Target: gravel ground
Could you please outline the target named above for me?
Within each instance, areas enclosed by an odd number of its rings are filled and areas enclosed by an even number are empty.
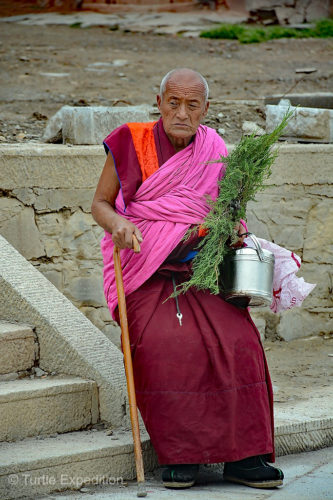
[[[197,69],[206,76],[211,88],[210,110],[205,124],[218,129],[228,144],[241,138],[243,121],[253,121],[263,128],[265,121],[264,96],[277,93],[284,94],[293,88],[299,92],[323,92],[333,89],[332,39],[282,39],[260,44],[241,45],[238,41],[214,40],[167,35],[157,35],[111,30],[105,27],[77,28],[51,25],[31,26],[2,22],[0,38],[0,142],[40,141],[48,118],[64,105],[103,105],[154,104],[162,75],[174,67],[187,66]],[[296,73],[296,68],[313,67],[316,71],[309,74]]]

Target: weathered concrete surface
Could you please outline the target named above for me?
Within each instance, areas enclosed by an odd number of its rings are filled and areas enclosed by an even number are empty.
[[[3,500],[21,497],[36,498],[37,494],[47,493],[54,490],[78,489],[83,484],[90,481],[94,484],[99,484],[109,478],[111,483],[112,478],[134,479],[135,475],[135,465],[131,432],[115,431],[112,436],[107,436],[104,431],[82,431],[69,433],[43,439],[30,438],[13,443],[0,443],[0,496]],[[142,434],[142,444],[145,469],[148,473],[157,466],[156,455],[146,434]]]
[[[119,346],[120,330],[111,319],[102,292],[102,262],[100,250],[100,242],[103,232],[94,221],[90,213],[90,204],[106,157],[102,146],[17,145],[0,146],[0,184],[3,190],[1,201],[0,234],[5,233],[7,238],[25,256],[101,330]],[[307,144],[303,145],[281,145],[266,190],[257,196],[258,203],[250,203],[248,207],[248,225],[254,233],[296,252],[303,260],[300,276],[317,286],[304,303],[301,309],[288,312],[288,321],[283,322],[278,334],[287,339],[297,337],[303,330],[306,334],[328,333],[330,316],[332,309],[331,289],[332,249],[330,238],[332,219],[332,167],[333,145]],[[31,223],[37,228],[38,237],[33,239],[19,239],[17,229],[9,220],[28,210],[34,212],[34,219],[30,216]],[[255,311],[255,318],[261,318],[260,329],[276,335],[279,322],[286,313],[275,316],[266,309],[261,311]],[[312,332],[309,327],[303,328],[310,318]]]
[[[333,448],[282,457],[277,460],[277,465],[285,472],[284,486],[276,489],[260,490],[241,485],[233,484],[223,481],[222,467],[201,467],[197,484],[192,489],[176,491],[164,488],[161,482],[161,471],[157,470],[154,474],[148,474],[146,482],[148,494],[147,498],[155,500],[276,500],[331,500],[333,485],[332,471],[333,465]],[[116,483],[106,484],[101,488],[90,484],[81,492],[66,492],[43,496],[40,500],[83,500],[89,495],[89,500],[132,500],[136,497],[137,489],[136,482],[130,481],[125,489],[120,482]]]
[[[29,369],[33,366],[37,355],[35,334],[29,325],[16,324],[0,320],[0,374],[7,374]]]
[[[99,402],[100,418],[117,426],[122,425],[126,412],[126,387],[122,356],[118,349],[36,269],[23,258],[4,238],[0,237],[0,285],[2,296],[0,303],[0,317],[8,321],[14,318],[18,321],[34,325],[40,349],[40,366],[43,370],[79,376],[96,382],[99,390]]]
[[[48,122],[43,138],[44,142],[59,142],[60,137],[63,143],[86,145],[101,144],[106,136],[113,130],[123,124],[129,122],[146,122],[150,120],[150,112],[152,109],[147,105],[140,105],[140,106],[110,107],[101,106],[85,107],[63,106]]]
[[[294,112],[283,133],[283,137],[297,138],[305,141],[329,143],[333,142],[333,109],[325,109],[302,107],[295,108],[290,105],[290,110]],[[278,125],[282,121],[283,117],[289,108],[289,104],[281,104],[277,105],[266,105],[266,128],[267,132],[273,131]],[[282,102],[286,102],[284,99]]]
[[[13,441],[32,436],[66,432],[80,429],[97,422],[98,416],[98,394],[95,382],[72,377],[48,377],[35,379],[26,378],[19,380],[4,382],[0,385],[0,441]]]

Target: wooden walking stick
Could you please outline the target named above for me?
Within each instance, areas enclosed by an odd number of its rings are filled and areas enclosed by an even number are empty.
[[[114,246],[114,250],[113,254],[117,289],[118,303],[122,340],[127,387],[129,402],[131,423],[132,429],[137,477],[138,488],[137,493],[137,497],[145,497],[147,494],[145,487],[144,470],[142,455],[138,417],[133,370],[128,327],[127,315],[120,255],[120,251],[118,247]],[[133,249],[135,253],[140,253],[140,246],[137,239],[133,233]]]

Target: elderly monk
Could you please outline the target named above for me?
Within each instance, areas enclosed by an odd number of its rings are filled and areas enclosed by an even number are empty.
[[[106,299],[113,318],[118,319],[117,298],[112,254],[114,244],[121,249],[122,264],[138,406],[163,470],[162,479],[165,487],[184,488],[194,485],[200,464],[224,462],[224,479],[258,488],[280,486],[283,481],[283,472],[266,463],[274,460],[272,393],[271,384],[259,333],[248,311],[226,302],[221,296],[193,289],[175,299],[170,297],[177,285],[188,279],[195,250],[202,235],[200,229],[184,242],[183,237],[190,227],[201,223],[208,212],[207,197],[217,198],[219,181],[224,175],[224,165],[213,161],[227,154],[224,142],[214,130],[201,124],[208,111],[208,84],[200,74],[190,69],[175,69],[163,78],[157,103],[162,118],[152,123],[128,123],[114,130],[104,141],[107,158],[92,204],[92,216],[106,232],[101,244],[104,262],[104,287]],[[133,234],[141,244],[141,251],[138,255],[132,251]],[[240,224],[237,231],[245,232]]]

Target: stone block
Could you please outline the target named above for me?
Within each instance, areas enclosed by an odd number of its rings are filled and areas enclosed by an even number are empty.
[[[10,222],[12,218],[16,216],[25,208],[23,203],[22,203],[16,199],[11,197],[7,197],[3,196],[4,197],[0,197],[0,229],[5,226]]]
[[[297,198],[293,195],[281,197],[281,191],[277,194],[270,194],[270,189],[267,189],[267,193],[261,193],[257,198],[258,201],[249,203],[247,213],[248,228],[260,237],[273,241],[294,251],[302,252],[304,239],[304,235],[307,215],[310,207],[313,202],[308,198]]]
[[[110,314],[107,308],[105,307],[81,307],[80,309],[91,322],[100,329],[104,327],[106,322],[111,323],[112,319]],[[104,312],[106,309],[106,313]]]
[[[25,207],[10,218],[0,226],[0,234],[4,237],[27,259],[39,258],[45,255],[45,250],[40,238],[40,236],[35,221],[35,216],[33,208],[29,207]],[[7,199],[3,198],[0,200],[0,204]]]
[[[106,157],[103,145],[82,147],[76,146],[69,147],[65,145],[21,143],[21,144],[0,145],[0,185],[3,190],[13,190],[24,188],[66,189],[90,188],[95,190]]]
[[[303,260],[309,262],[326,263],[332,265],[333,261],[333,207],[332,200],[327,199],[323,199],[310,210],[308,217],[306,228],[304,245]]]
[[[79,107],[63,106],[49,121],[46,128],[43,139],[46,142],[52,142],[58,139],[61,133],[63,143],[80,144],[102,144],[103,140],[111,131],[127,122],[149,122],[151,109],[148,105],[141,105],[139,106],[115,107]]]
[[[283,134],[286,137],[293,137],[312,142],[322,142],[326,143],[333,142],[333,110],[314,108],[310,108],[300,107],[296,108],[291,106],[290,109],[294,111],[294,114],[290,120]],[[267,132],[271,132],[281,121],[288,109],[290,102],[284,100],[278,105],[266,105],[266,128]]]
[[[291,310],[285,311],[281,314],[280,322],[277,328],[277,332],[279,336],[288,341],[298,338],[327,333],[331,333],[332,331],[333,312],[327,313],[310,312],[305,310],[305,302],[303,308],[295,308]]]
[[[275,8],[275,12],[278,20],[281,25],[292,24],[299,24],[303,23],[306,19],[305,18],[305,7],[295,7],[281,6]]]
[[[62,272],[56,270],[48,269],[44,271],[41,271],[46,278],[60,291],[62,292],[63,290],[63,277]]]
[[[307,2],[306,11],[306,21],[309,22],[320,19],[329,17],[330,13],[330,0],[315,0],[317,1],[313,1]]]
[[[63,230],[64,224],[64,215],[60,213],[49,213],[45,214],[38,214],[36,217],[37,226],[39,230],[42,235],[53,236],[59,236]]]
[[[50,258],[63,255],[62,254],[62,249],[60,245],[59,244],[58,240],[54,239],[48,239],[44,241],[45,253],[48,258]]]
[[[329,264],[322,264],[302,262],[301,268],[297,275],[304,278],[304,280],[310,283],[316,283],[316,287],[307,298],[305,304],[308,310],[315,308],[333,307],[333,267]]]
[[[263,342],[265,338],[265,335],[266,321],[259,313],[252,310],[251,311],[251,317],[253,320],[260,334],[261,341]]]
[[[12,441],[31,436],[55,433],[61,433],[79,429],[96,422],[98,417],[98,400],[96,384],[92,381],[88,381],[77,378],[71,378],[45,377],[47,378],[32,379],[28,378],[2,383],[0,391],[0,441]]]
[[[308,22],[318,19],[328,17],[330,12],[330,4],[329,0],[319,0],[315,1],[303,0],[246,0],[245,4],[247,10],[254,13],[258,12],[259,14],[268,11],[275,12],[276,15],[280,24],[300,24],[307,21]]]
[[[283,187],[284,192],[289,184],[290,191],[301,187],[308,188],[308,186],[321,185],[327,186],[333,182],[332,162],[333,144],[287,144],[279,146],[278,156],[272,168],[272,174],[266,182],[268,186]]]
[[[71,189],[51,189],[35,188],[35,199],[33,203],[34,206],[37,211],[43,211],[47,210],[52,211],[58,211],[64,208],[81,208],[86,212],[90,212],[94,191],[93,189],[83,189],[79,188]]]
[[[25,205],[31,206],[35,203],[36,197],[35,193],[34,193],[33,189],[29,188],[19,188],[12,190],[12,194]]]
[[[117,324],[116,326],[112,324],[106,324],[102,329],[102,331],[110,341],[120,349],[121,349],[121,330],[119,326]]]
[[[111,315],[107,307],[81,307],[80,309],[90,321],[102,331],[110,341],[114,343],[120,349],[120,336],[121,334],[119,325],[113,320],[112,321]]]
[[[70,281],[69,285],[64,289],[64,293],[73,301],[81,306],[90,306],[99,307],[105,305],[105,301],[101,279],[94,275],[90,275],[92,276],[74,278]]]
[[[35,345],[36,339],[33,331],[30,326],[0,321],[0,374],[6,374],[30,369],[34,364],[36,353]]]
[[[100,241],[103,235],[103,231],[94,220],[91,214],[87,214],[77,209],[66,221],[64,225],[64,229],[60,237],[60,243],[65,251],[68,252],[80,260],[85,259],[101,260]]]

